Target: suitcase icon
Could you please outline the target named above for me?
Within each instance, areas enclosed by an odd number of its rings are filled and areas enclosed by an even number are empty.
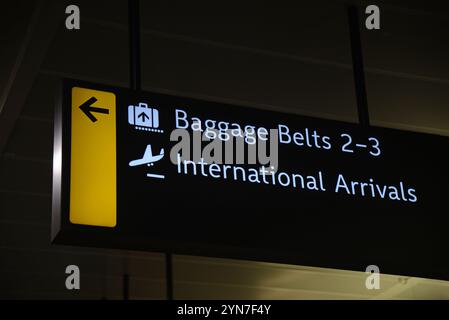
[[[146,103],[140,103],[136,106],[130,105],[128,107],[128,123],[136,126],[136,129],[140,127],[149,128],[153,128],[155,129],[159,127],[159,111],[154,108],[149,108]]]

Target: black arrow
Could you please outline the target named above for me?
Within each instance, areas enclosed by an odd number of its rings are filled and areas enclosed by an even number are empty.
[[[93,123],[97,121],[97,118],[91,113],[93,112],[105,114],[109,114],[109,110],[107,109],[95,107],[94,107],[91,105],[97,101],[98,100],[94,97],[92,97],[85,102],[79,107]]]
[[[145,118],[149,119],[148,114],[147,116],[145,112],[143,112],[139,114],[138,117],[138,118],[142,118],[142,122],[145,122]]]

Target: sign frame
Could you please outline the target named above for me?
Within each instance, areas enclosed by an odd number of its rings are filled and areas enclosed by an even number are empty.
[[[421,264],[410,266],[404,269],[402,264],[393,262],[389,263],[387,258],[380,262],[358,257],[343,256],[337,261],[338,253],[332,256],[323,256],[321,252],[312,250],[303,255],[286,250],[280,250],[269,248],[246,247],[235,245],[219,245],[195,241],[187,242],[181,242],[169,239],[151,239],[151,241],[144,241],[138,236],[132,236],[124,237],[114,232],[114,228],[70,224],[69,214],[70,194],[70,177],[71,123],[71,112],[67,109],[71,104],[71,87],[80,86],[100,91],[114,92],[117,96],[122,92],[131,92],[137,96],[142,92],[112,86],[64,78],[58,91],[55,114],[54,131],[53,186],[53,194],[51,240],[53,244],[66,244],[93,247],[135,250],[214,257],[249,260],[272,262],[361,271],[365,270],[366,266],[373,264],[379,264],[382,273],[415,276],[449,280],[449,269],[426,267],[426,260]],[[422,136],[434,136],[427,134],[409,132],[410,139],[416,139]],[[395,129],[377,128],[375,129],[403,133],[404,131]],[[442,265],[449,265],[449,257],[441,257]],[[322,120],[305,116],[299,116],[312,121],[321,121]],[[447,142],[447,138],[435,136],[436,139],[442,142]],[[353,244],[359,249],[364,246],[364,242]],[[116,197],[118,207],[120,203],[120,198]],[[323,120],[330,123],[341,121]],[[121,183],[117,173],[117,184]],[[194,101],[199,99],[185,98]],[[159,95],[165,95],[161,93],[153,93]]]

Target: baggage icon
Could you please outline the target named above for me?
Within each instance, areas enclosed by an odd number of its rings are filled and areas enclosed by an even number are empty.
[[[140,103],[136,106],[130,105],[128,107],[128,122],[130,125],[134,125],[136,129],[157,132],[164,132],[158,129],[159,127],[159,111],[155,108],[151,108],[145,103]]]

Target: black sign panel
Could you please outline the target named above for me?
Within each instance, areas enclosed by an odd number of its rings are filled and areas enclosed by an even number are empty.
[[[368,265],[377,265],[382,273],[449,279],[448,184],[448,158],[449,138],[377,127],[363,128],[355,124],[300,116],[149,92],[140,92],[71,80],[65,80],[55,122],[55,139],[53,241],[62,244],[158,251],[187,254],[249,259],[364,271]],[[271,129],[277,129],[276,139],[278,155],[275,165],[262,165],[260,158],[254,163],[236,161],[236,147],[233,161],[204,161],[213,142],[224,145],[227,140],[241,136],[247,157],[251,148],[263,141],[269,143]],[[190,150],[190,159],[184,154],[174,158],[173,146],[180,146],[181,136],[171,137],[175,129],[186,129],[192,146],[196,133],[207,134],[211,141],[202,141],[200,150]],[[99,180],[96,173],[106,169],[113,163],[114,173]],[[113,223],[94,222],[96,218],[113,214]],[[101,145],[99,155],[92,145],[98,137]],[[91,129],[100,131],[89,138],[83,135]],[[108,118],[114,124],[113,128],[105,125]],[[113,93],[115,100],[110,102],[107,93]],[[104,158],[111,149],[115,157]],[[267,154],[275,149],[274,144],[268,146]],[[114,209],[102,211],[110,203]],[[111,193],[101,193],[111,187]]]

